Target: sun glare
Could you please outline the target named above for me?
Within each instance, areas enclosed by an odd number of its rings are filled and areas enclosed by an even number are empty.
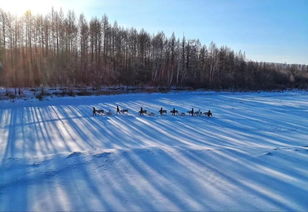
[[[58,1],[52,0],[0,0],[0,8],[11,13],[11,14],[18,15],[18,16],[23,15],[26,11],[31,10],[32,13],[37,14],[43,14],[49,12],[52,7],[56,8],[61,7],[61,6]]]

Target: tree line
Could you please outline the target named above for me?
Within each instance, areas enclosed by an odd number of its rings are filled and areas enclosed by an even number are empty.
[[[162,32],[150,34],[144,30],[137,30],[133,28],[124,28],[115,23],[110,23],[106,14],[100,18],[95,17],[88,21],[83,14],[78,16],[72,11],[65,12],[52,9],[47,15],[33,15],[29,10],[22,16],[16,16],[0,9],[0,86],[9,87],[70,86],[91,86],[96,87],[114,85],[134,85],[168,86],[214,89],[269,89],[308,88],[308,66],[306,65],[257,62],[248,60],[242,52],[236,52],[225,46],[219,47],[212,43],[205,45],[196,39],[177,38],[174,34],[168,37]]]

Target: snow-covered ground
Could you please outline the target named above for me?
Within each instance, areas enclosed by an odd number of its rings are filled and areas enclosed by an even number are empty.
[[[257,211],[308,211],[308,92],[291,92],[233,93],[199,92],[175,92],[163,94],[133,94],[106,96],[74,97],[54,98],[42,101],[34,101],[0,102],[0,211],[87,211],[91,210],[122,211]],[[136,114],[140,107],[156,113],[162,107],[170,110],[174,107],[180,111],[185,112],[192,108],[204,110],[212,109],[214,118],[183,116],[140,116]],[[114,111],[116,104],[131,111],[128,115],[92,116],[92,107]]]

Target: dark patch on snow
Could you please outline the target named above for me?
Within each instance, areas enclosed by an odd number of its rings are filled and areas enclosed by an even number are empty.
[[[273,153],[269,152],[268,152],[263,155],[269,156],[273,156]]]
[[[37,167],[41,165],[41,163],[35,162],[30,166],[35,167]]]
[[[93,155],[93,156],[97,158],[107,157],[112,153],[110,152],[105,152],[101,153]]]

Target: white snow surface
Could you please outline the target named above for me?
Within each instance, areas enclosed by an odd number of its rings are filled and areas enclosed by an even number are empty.
[[[54,98],[42,101],[34,101],[0,102],[0,211],[235,211],[308,211],[308,91],[234,93],[228,92],[180,92],[144,94],[128,94],[107,96],[73,97]],[[136,113],[141,107],[157,114],[161,106],[169,111],[174,107],[184,113],[193,107],[206,112],[209,108],[213,112],[214,118],[202,117],[161,115],[151,116],[140,116]],[[129,114],[92,117],[92,107],[115,111],[115,105],[129,109]]]

